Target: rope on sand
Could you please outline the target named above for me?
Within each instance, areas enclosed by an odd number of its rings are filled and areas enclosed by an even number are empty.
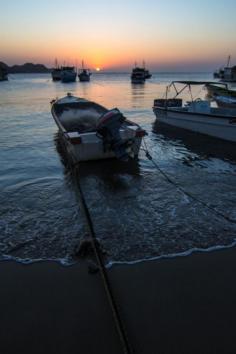
[[[134,352],[130,344],[120,313],[119,308],[116,302],[112,289],[108,276],[107,271],[104,265],[102,257],[102,252],[100,248],[99,243],[96,237],[92,220],[86,201],[84,194],[79,181],[78,163],[74,163],[74,169],[72,166],[72,172],[75,179],[75,183],[79,198],[80,198],[82,210],[84,214],[86,222],[87,228],[90,238],[91,243],[97,262],[97,263],[104,287],[109,303],[110,307],[112,311],[113,317],[116,327],[122,346],[124,354],[133,354]]]

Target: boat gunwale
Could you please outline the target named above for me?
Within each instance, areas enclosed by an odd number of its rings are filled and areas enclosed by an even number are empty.
[[[172,109],[174,108],[170,109],[168,107],[164,107],[154,106],[152,107],[154,112],[154,114],[156,109],[158,109],[166,112],[181,113],[179,114],[197,115],[195,116],[199,115],[213,118],[222,119],[236,119],[236,115],[229,116],[225,116],[212,114],[201,112],[195,112],[183,111]],[[184,108],[183,106],[182,108]]]

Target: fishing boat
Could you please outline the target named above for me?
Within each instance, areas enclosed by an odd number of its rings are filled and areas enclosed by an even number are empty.
[[[83,68],[79,69],[79,71],[78,75],[80,82],[89,82],[90,80],[90,78],[91,74],[90,69],[84,67],[84,63],[82,60],[82,67]]]
[[[232,108],[236,108],[236,91],[234,90],[229,89],[228,85],[225,83],[209,83],[211,84],[206,84],[206,87],[211,98],[216,101],[217,105],[220,107]]]
[[[58,62],[56,58],[55,62],[55,66],[52,70],[51,74],[53,82],[54,81],[60,81],[61,79],[62,68],[58,65]]]
[[[138,67],[136,63],[135,62],[135,66],[132,71],[131,76],[131,82],[135,84],[135,83],[140,84],[146,83],[145,82],[145,80],[151,78],[152,75],[150,73],[145,67],[145,62],[143,62],[143,67]]]
[[[221,68],[213,73],[214,77],[214,78],[218,78],[224,81],[229,82],[236,82],[236,65],[234,66],[230,66],[231,56],[228,57],[228,58],[226,67]]]
[[[52,101],[51,111],[54,119],[59,129],[60,135],[69,157],[75,162],[113,158],[118,158],[119,160],[126,161],[137,158],[140,148],[142,139],[146,132],[137,124],[126,119],[121,112],[117,109],[110,110],[94,102],[81,98],[72,96],[69,92],[66,97]]]
[[[67,66],[63,66],[65,67],[62,67],[61,72],[61,80],[63,83],[74,82],[76,81],[76,72],[74,67]]]
[[[132,84],[144,84],[146,79],[146,74],[144,69],[139,67],[138,68],[135,62],[135,66],[132,71],[131,76],[131,80]]]
[[[154,101],[153,110],[156,116],[157,123],[163,123],[167,125],[176,127],[203,134],[217,138],[233,142],[236,142],[236,110],[227,108],[217,107],[212,107],[208,100],[203,100],[199,98],[193,99],[191,92],[192,86],[199,85],[205,86],[211,83],[191,81],[173,81],[166,89],[166,94],[165,98],[159,98]],[[183,106],[183,99],[179,97],[181,93],[186,90],[189,92],[191,97],[191,101],[189,101]],[[172,98],[168,98],[168,93],[173,88],[175,93]]]

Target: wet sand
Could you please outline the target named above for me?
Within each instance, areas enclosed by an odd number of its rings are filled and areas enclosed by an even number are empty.
[[[148,262],[132,265],[114,266],[108,273],[134,353],[153,354],[157,353],[168,354],[196,353],[201,354],[236,353],[235,329],[236,325],[236,248],[208,253],[200,253],[185,257]],[[50,262],[39,263],[27,266],[11,262],[0,262],[1,287],[0,292],[1,309],[0,324],[0,354],[21,353],[94,354],[100,353],[104,354],[123,353],[99,273],[88,274],[87,262],[82,262],[78,265],[65,268],[58,264]]]

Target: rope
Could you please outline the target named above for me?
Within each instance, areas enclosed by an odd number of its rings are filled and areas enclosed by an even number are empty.
[[[79,181],[78,168],[77,162],[72,169],[72,173],[74,170],[74,176],[76,180],[76,185],[79,197],[80,197],[82,207],[86,221],[87,227],[91,240],[92,245],[99,269],[107,297],[112,311],[113,317],[116,327],[122,346],[123,352],[126,354],[131,354],[135,352],[131,348],[124,325],[119,312],[119,309],[115,300],[111,285],[108,276],[107,271],[104,265],[101,254],[98,242],[96,237],[92,220],[85,198]]]
[[[173,185],[182,193],[201,204],[212,212],[216,215],[219,216],[227,221],[231,223],[236,224],[236,220],[233,219],[224,214],[210,205],[203,201],[199,199],[195,196],[189,192],[187,191],[181,186],[170,178],[160,167],[153,159],[153,158],[149,152],[147,147],[145,139],[143,139],[144,145],[144,149],[146,156],[153,164],[157,169],[164,177],[169,183]]]

